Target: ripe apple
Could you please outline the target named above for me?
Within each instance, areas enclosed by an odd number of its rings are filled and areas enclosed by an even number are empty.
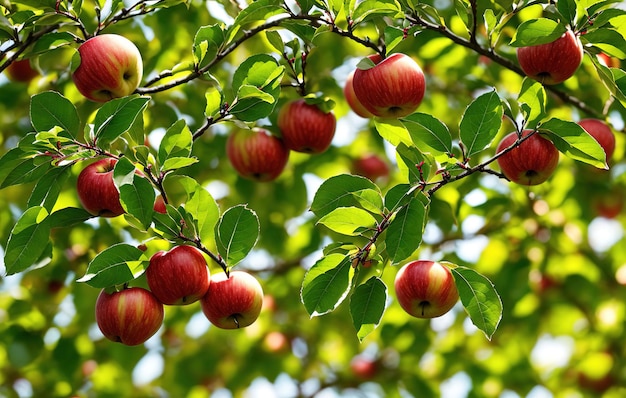
[[[533,46],[521,47],[517,49],[517,56],[520,66],[526,75],[544,84],[551,85],[558,84],[572,77],[582,62],[583,56],[583,49],[581,41],[572,31],[568,30],[559,38],[552,42]]]
[[[135,91],[141,82],[143,71],[142,57],[134,43],[122,36],[114,34],[104,34],[93,37],[82,44],[78,49],[81,64],[73,71],[72,78],[79,92],[89,99],[96,102],[105,102],[114,98],[118,98],[130,95]]]
[[[113,170],[117,161],[115,158],[105,158],[92,163],[83,169],[78,177],[77,184],[77,193],[83,207],[89,212],[94,215],[105,217],[115,217],[124,213],[119,196],[119,192],[114,183],[113,176]]]
[[[379,156],[375,154],[368,154],[355,159],[352,166],[354,174],[363,176],[373,181],[381,177],[387,177],[389,174],[389,167],[385,161]]]
[[[615,57],[612,57],[602,52],[603,53],[598,53],[596,56],[599,62],[603,65],[607,67],[614,68],[620,68],[621,64],[621,60]]]
[[[156,333],[162,324],[164,317],[164,311],[163,306],[151,292],[141,287],[133,287],[109,293],[105,290],[101,291],[96,302],[95,313],[96,321],[101,331],[107,339],[131,346],[143,343]]]
[[[242,177],[256,181],[263,182],[274,180],[281,174],[288,160],[289,152],[282,139],[274,136],[266,130],[257,128],[250,130],[238,129],[231,132],[226,145],[226,149],[227,155],[232,165]]]
[[[403,309],[409,314],[418,318],[431,318],[438,317],[446,313],[455,305],[459,297],[454,278],[449,268],[437,262],[426,260],[417,260],[404,265],[396,275],[394,285],[398,301]]]
[[[352,71],[348,76],[343,90],[345,99],[352,110],[355,113],[359,116],[365,118],[371,118],[375,116],[363,106],[356,96],[353,85],[353,79],[355,71]]]
[[[385,118],[397,118],[409,115],[414,112],[422,101],[425,91],[425,79],[423,71],[415,61],[405,54],[395,53],[384,59],[377,53],[368,57],[376,65],[368,69],[356,69],[352,82],[355,94],[360,103],[373,115]]]
[[[626,196],[623,191],[623,188],[617,186],[612,189],[598,191],[592,200],[593,207],[598,215],[605,218],[611,219],[615,218],[621,214],[623,209]]]
[[[255,322],[259,315],[263,304],[263,291],[259,282],[251,275],[243,271],[231,271],[228,276],[223,272],[211,276],[211,282],[208,290],[206,294],[201,300],[202,311],[211,323],[219,328],[226,329],[242,328],[250,325]]]
[[[540,184],[547,180],[552,174],[558,165],[559,155],[558,151],[552,142],[535,133],[509,152],[499,157],[497,161],[504,175],[510,180],[518,184],[531,186]],[[516,132],[512,132],[504,137],[497,147],[497,152],[501,151],[515,143],[518,137]],[[531,130],[525,130],[522,135],[526,137],[533,131]]]
[[[282,134],[282,138],[287,148],[293,151],[314,154],[322,153],[329,147],[335,134],[336,122],[335,115],[331,112],[324,112],[316,105],[307,103],[303,98],[286,103],[280,110],[278,116],[277,125]]]
[[[21,60],[14,61],[5,69],[8,79],[14,82],[20,82],[25,83],[29,82],[40,74],[36,69],[35,70],[32,66],[29,59],[23,59]]]
[[[209,287],[209,270],[205,259],[200,250],[192,246],[184,245],[175,247],[167,252],[159,251],[151,257],[149,265],[145,272],[148,285],[150,289],[160,302],[167,305],[186,305],[199,300],[207,291]]]
[[[363,355],[356,355],[350,362],[350,368],[353,374],[358,378],[362,380],[370,380],[374,379],[378,372],[378,365],[376,361]]]
[[[606,161],[609,162],[614,152],[616,143],[615,142],[615,137],[610,127],[604,122],[598,119],[583,119],[577,123],[598,142],[603,149],[606,155]]]
[[[154,211],[159,212],[157,213],[165,214],[167,213],[166,206],[164,199],[161,195],[160,195],[156,197],[155,202],[153,207]]]

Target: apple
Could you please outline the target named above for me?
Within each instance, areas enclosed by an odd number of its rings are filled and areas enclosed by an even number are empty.
[[[14,61],[5,69],[8,79],[14,82],[20,82],[25,83],[29,82],[33,79],[39,75],[38,71],[32,67],[29,59],[23,59]]]
[[[614,153],[616,143],[615,142],[615,137],[610,127],[604,122],[598,119],[583,119],[577,123],[598,142],[605,152],[607,164]]]
[[[157,213],[165,214],[167,213],[166,206],[163,196],[160,195],[156,197],[155,202],[153,207],[154,211],[159,212]]]
[[[598,191],[592,200],[593,206],[598,216],[610,219],[615,218],[621,214],[623,209],[626,196],[621,187],[616,187],[609,190],[602,190]]]
[[[356,96],[353,85],[353,79],[355,71],[352,71],[348,76],[343,90],[345,99],[350,107],[354,113],[363,118],[371,118],[375,116],[363,106]]]
[[[245,178],[256,181],[263,182],[271,181],[277,178],[282,172],[288,160],[289,154],[289,150],[285,145],[283,140],[273,135],[266,130],[258,128],[255,128],[250,130],[238,129],[231,132],[227,140],[226,151],[231,164],[240,175]]]
[[[307,103],[304,98],[286,103],[280,110],[278,114],[277,126],[281,132],[283,141],[288,149],[298,152],[314,154],[322,153],[327,150],[331,143],[335,133],[336,121],[335,115],[331,112],[324,112],[316,105]]]
[[[521,47],[517,49],[517,56],[520,66],[526,75],[544,84],[551,85],[557,84],[562,82],[573,76],[582,62],[583,56],[583,49],[582,44],[578,37],[570,29],[559,38],[552,42],[533,46]]]
[[[284,353],[288,351],[290,346],[290,342],[288,338],[284,333],[277,331],[271,331],[265,336],[263,344],[265,348],[268,352],[275,353]]]
[[[132,287],[110,293],[105,290],[101,291],[96,301],[95,316],[97,324],[103,334],[107,339],[130,346],[142,344],[155,334],[163,323],[164,311],[162,303],[149,291],[140,287]]]
[[[497,161],[503,173],[509,180],[518,184],[530,186],[537,185],[546,181],[552,174],[558,165],[559,153],[553,143],[536,132],[512,150],[498,157]],[[498,153],[515,143],[518,138],[517,132],[512,132],[504,137],[497,147]],[[522,134],[524,138],[530,134],[533,130],[525,130]]]
[[[105,158],[92,163],[83,169],[80,173],[77,180],[77,193],[81,203],[84,208],[93,215],[105,217],[115,217],[124,213],[119,196],[119,192],[113,180],[113,170],[117,161],[115,158]]]
[[[356,69],[352,83],[357,98],[364,108],[376,116],[386,118],[397,118],[409,115],[414,112],[422,101],[425,91],[425,79],[423,71],[417,63],[407,55],[400,53],[395,53],[384,59],[378,53],[368,57],[375,65],[368,69]]]
[[[598,53],[596,56],[599,62],[603,65],[607,67],[614,68],[620,68],[621,64],[621,62],[619,58],[613,57],[610,56],[605,53]]]
[[[379,178],[389,176],[389,167],[385,161],[379,156],[375,154],[368,154],[355,159],[352,166],[354,174],[363,176],[373,181]]]
[[[353,374],[358,378],[362,380],[370,380],[374,379],[378,372],[378,365],[376,361],[363,355],[356,355],[350,362],[350,368]]]
[[[426,260],[417,260],[404,265],[396,275],[394,285],[397,298],[402,308],[409,314],[418,318],[435,318],[447,313],[458,301],[459,297],[454,278],[449,268],[437,262]]]
[[[72,74],[72,78],[79,92],[87,98],[96,102],[105,102],[114,98],[118,98],[130,95],[135,91],[141,82],[143,71],[142,57],[138,49],[133,42],[122,36],[114,34],[104,34],[93,37],[82,44],[78,49],[80,57],[80,63]]]
[[[180,245],[168,251],[159,251],[152,256],[148,267],[145,272],[148,285],[153,294],[165,305],[186,305],[199,300],[207,291],[209,287],[209,270],[205,259],[199,249],[188,245]]]
[[[224,272],[213,275],[207,292],[201,300],[202,311],[211,323],[219,328],[226,329],[242,328],[250,325],[255,322],[259,315],[263,304],[263,290],[256,278],[244,271],[231,271],[228,275]]]

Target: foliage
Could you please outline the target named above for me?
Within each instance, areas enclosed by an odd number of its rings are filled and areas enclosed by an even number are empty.
[[[206,396],[218,390],[235,396],[259,394],[268,384],[300,396],[357,394],[356,389],[378,396],[435,396],[455,385],[486,397],[546,391],[553,396],[624,395],[624,350],[621,343],[624,319],[624,211],[612,220],[599,216],[596,204],[625,190],[624,155],[625,71],[600,62],[599,53],[624,60],[626,13],[611,1],[417,2],[405,0],[204,2],[180,0],[85,2],[16,0],[0,2],[0,72],[19,59],[28,58],[41,75],[29,84],[0,80],[0,245],[5,268],[0,290],[0,396]],[[130,348],[103,340],[94,323],[93,309],[99,289],[128,284],[145,286],[144,270],[152,253],[175,244],[194,244],[212,260],[211,270],[247,269],[262,281],[266,297],[262,317],[249,329],[227,332],[209,326],[198,305],[167,308],[163,329],[144,346]],[[230,129],[264,127],[280,136],[275,119],[282,104],[299,96],[333,109],[339,122],[333,147],[319,155],[292,153],[286,171],[273,183],[255,183],[236,176],[223,150]],[[426,97],[417,112],[400,119],[362,119],[351,113],[342,91],[346,78],[362,58],[375,52],[385,55],[400,51],[418,60],[427,77]],[[79,43],[99,33],[120,33],[138,45],[144,60],[144,81],[133,95],[97,105],[82,98],[71,81],[72,61]],[[451,313],[429,322],[410,318],[394,300],[393,280],[397,267],[416,257],[442,260],[452,268],[461,300]],[[549,181],[532,189],[507,183],[495,165],[497,144],[506,133],[529,129],[550,139],[562,154],[558,170]],[[580,34],[586,54],[576,76],[555,87],[525,78],[515,60],[515,48],[553,41],[569,28]],[[103,157],[116,157],[115,180],[126,215],[112,219],[94,217],[81,208],[75,190],[76,176],[89,161]],[[601,146],[574,122],[587,116],[606,120],[618,131],[616,155],[608,163]],[[350,173],[353,159],[373,151],[396,166],[392,175],[373,181]],[[369,357],[379,365],[370,384],[350,372],[349,362],[357,355]],[[153,211],[156,195],[166,198],[166,214]]]

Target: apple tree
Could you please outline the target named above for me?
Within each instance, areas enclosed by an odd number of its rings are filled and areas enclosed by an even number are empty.
[[[626,8],[614,1],[359,0],[245,1],[136,0],[124,1],[6,0],[0,3],[0,328],[0,395],[11,397],[50,396],[108,397],[135,396],[461,396],[622,397],[626,392],[626,354],[622,343],[626,314],[625,161],[626,72],[620,67],[626,56]]]

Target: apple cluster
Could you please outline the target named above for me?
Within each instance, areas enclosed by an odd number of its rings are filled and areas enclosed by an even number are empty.
[[[97,324],[105,337],[110,340],[132,346],[142,344],[157,332],[163,322],[164,316],[164,305],[187,305],[199,301],[203,312],[209,321],[218,328],[227,329],[243,328],[255,322],[259,315],[263,304],[263,290],[258,280],[248,273],[242,271],[222,272],[211,276],[203,254],[195,247],[184,245],[175,247],[167,252],[159,251],[151,257],[149,265],[145,273],[149,289],[134,287],[111,292],[106,289],[102,290],[96,302],[95,315]]]

